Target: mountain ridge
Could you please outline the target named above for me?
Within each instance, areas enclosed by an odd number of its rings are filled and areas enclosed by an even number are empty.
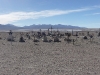
[[[54,29],[82,29],[86,27],[73,26],[71,25],[66,25],[58,24],[54,25],[50,24],[40,24],[42,25],[38,24],[40,25],[32,24],[34,25],[24,26],[22,27],[16,26],[12,24],[5,24],[7,25],[0,24],[0,30],[11,30],[24,29],[50,29],[52,27]]]

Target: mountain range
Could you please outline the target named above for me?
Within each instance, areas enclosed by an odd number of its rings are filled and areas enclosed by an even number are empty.
[[[5,24],[7,25],[0,24],[0,30],[12,30],[25,29],[47,29],[52,27],[54,29],[82,29],[86,27],[80,27],[76,26],[68,25],[56,24],[58,25],[45,24],[38,25],[32,24],[34,25],[25,26],[21,27],[10,24]]]

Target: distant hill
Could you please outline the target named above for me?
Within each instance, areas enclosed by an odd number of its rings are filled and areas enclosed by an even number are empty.
[[[25,29],[47,29],[52,27],[54,29],[82,29],[86,27],[81,27],[69,25],[63,25],[59,24],[55,25],[48,24],[36,25],[35,24],[28,26],[20,27],[10,24],[8,24],[4,25],[0,24],[0,30],[12,30]]]
[[[15,26],[11,24],[8,24],[4,25],[0,24],[0,30],[11,30],[9,29],[14,30],[21,28],[16,26]]]

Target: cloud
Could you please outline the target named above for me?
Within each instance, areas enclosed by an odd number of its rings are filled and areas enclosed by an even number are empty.
[[[96,9],[100,8],[100,5],[97,5],[89,7],[92,9]],[[85,16],[94,15],[99,15],[100,13],[93,13],[89,14],[85,14]]]
[[[91,15],[99,15],[100,13],[94,13]]]
[[[94,5],[96,6],[92,6],[95,8],[100,8],[100,5]]]
[[[80,8],[82,9],[70,10],[46,10],[38,12],[35,11],[31,12],[13,12],[6,14],[4,14],[0,15],[0,24],[6,24],[14,22],[21,20],[30,19],[36,19],[41,18],[54,16],[59,15],[68,14],[72,13],[85,11],[90,10],[92,9],[90,8]]]
[[[100,15],[100,13],[93,13],[91,14],[87,14],[84,16],[88,16],[91,15],[89,16],[94,15]]]

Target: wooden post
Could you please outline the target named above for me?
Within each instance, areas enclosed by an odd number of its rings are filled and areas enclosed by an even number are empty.
[[[73,35],[73,28],[72,30],[72,37]]]
[[[49,34],[49,27],[48,29],[48,36]]]
[[[12,30],[10,30],[9,35],[11,36],[10,40],[11,38],[11,46],[12,44],[13,37],[12,34]]]
[[[40,32],[41,34],[41,30],[40,28]]]
[[[75,41],[73,38],[72,42],[73,40],[73,46]]]
[[[52,34],[52,29],[53,29],[51,25],[51,32]]]

